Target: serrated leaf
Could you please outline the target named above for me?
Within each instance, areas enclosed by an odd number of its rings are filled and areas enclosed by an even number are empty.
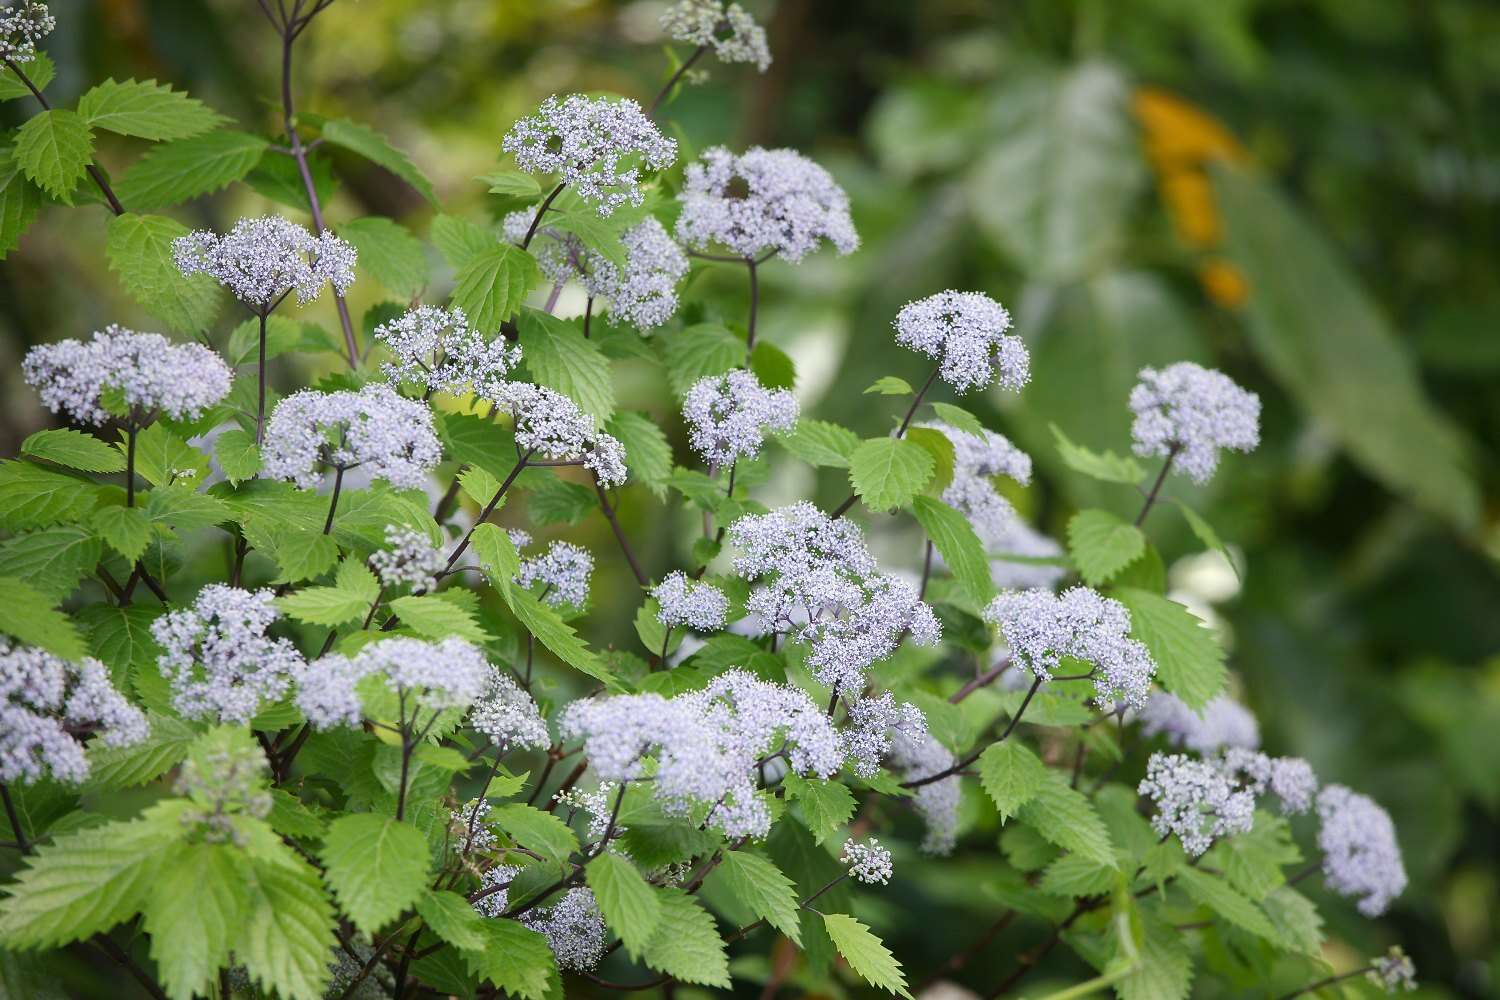
[[[606,852],[591,860],[586,867],[586,882],[593,892],[608,925],[619,936],[632,957],[638,957],[650,942],[660,921],[662,906],[657,891],[647,883],[633,864],[620,855]]]
[[[573,628],[563,621],[556,611],[522,588],[507,583],[502,592],[510,608],[524,628],[563,662],[612,687],[617,687],[618,683],[606,666],[577,635]]]
[[[655,934],[644,952],[644,961],[650,968],[666,973],[683,982],[727,988],[731,986],[725,945],[717,930],[713,917],[691,896],[679,889],[665,889],[658,894],[661,904],[661,918]]]
[[[1124,603],[1131,613],[1131,636],[1146,645],[1157,665],[1156,681],[1195,710],[1200,709],[1221,691],[1225,681],[1224,652],[1211,629],[1184,606],[1155,594],[1132,588],[1120,588],[1111,595]]]
[[[116,506],[102,506],[95,510],[91,519],[91,527],[107,544],[129,562],[134,563],[144,552],[151,538],[151,525],[143,510],[139,508]]]
[[[87,655],[86,647],[75,625],[42,594],[29,584],[13,577],[0,577],[0,593],[4,593],[5,599],[0,602],[0,634],[9,634],[24,644],[39,646],[66,660],[78,660]]]
[[[823,915],[824,926],[839,952],[848,963],[850,968],[869,984],[899,996],[910,997],[901,966],[879,938],[857,919],[843,914],[829,913]]]
[[[338,818],[330,824],[319,855],[324,864],[326,881],[333,891],[341,909],[360,930],[373,934],[419,899],[426,887],[429,852],[425,838],[417,827],[390,818],[369,814],[354,814]]]
[[[706,323],[689,327],[676,334],[665,335],[661,338],[669,386],[678,397],[685,396],[694,383],[706,376],[717,375],[744,365],[746,352],[745,343],[721,325]]]
[[[1015,816],[1021,807],[1036,797],[1047,778],[1047,769],[1040,759],[1017,741],[1008,739],[990,745],[981,755],[978,761],[980,782],[995,804],[1003,821]]]
[[[814,466],[848,468],[852,456],[862,440],[853,432],[835,423],[805,418],[801,418],[790,433],[772,437],[775,441],[802,461]]]
[[[78,526],[57,526],[15,536],[0,543],[0,576],[24,579],[33,588],[58,604],[72,594],[81,579],[92,572],[101,557],[103,546],[93,532]]]
[[[304,623],[330,627],[334,627],[363,618],[368,609],[369,601],[338,587],[312,587],[274,599],[276,606],[285,614]]]
[[[196,492],[191,485],[160,486],[149,492],[142,509],[152,522],[179,531],[188,531],[233,521],[234,517],[230,508],[213,495]]]
[[[772,389],[794,389],[796,382],[796,369],[794,360],[781,348],[765,340],[759,340],[751,353],[749,367],[763,386]]]
[[[602,423],[612,416],[616,404],[610,363],[593,341],[584,338],[575,326],[535,310],[525,310],[519,319],[520,341],[524,362],[534,381],[568,396],[584,411]]]
[[[1145,937],[1139,948],[1137,963],[1133,971],[1115,985],[1120,1000],[1185,1000],[1190,992],[1193,976],[1192,956],[1181,933],[1153,919],[1148,918],[1143,921]]]
[[[40,191],[26,180],[21,166],[16,162],[9,148],[0,148],[0,261],[19,245],[21,236],[39,212],[43,197]],[[4,70],[0,70],[0,82],[3,82]]]
[[[541,191],[539,183],[532,176],[516,171],[497,171],[474,178],[487,187],[488,193],[517,198],[528,198],[540,195]]]
[[[1100,895],[1108,892],[1119,876],[1118,871],[1098,864],[1089,858],[1070,853],[1062,855],[1051,862],[1044,871],[1039,887],[1043,892],[1068,898],[1077,898]]]
[[[440,214],[433,217],[429,230],[429,238],[452,269],[458,269],[474,258],[494,248],[500,241],[492,231],[471,221],[451,215]]]
[[[1069,786],[1067,779],[1050,770],[1031,799],[1021,806],[1017,814],[1021,821],[1034,829],[1051,843],[1087,858],[1102,866],[1113,868],[1117,865],[1108,831],[1087,797]]]
[[[231,366],[236,367],[258,361],[260,347],[259,321],[255,318],[249,318],[239,323],[231,332],[224,351],[225,359]],[[303,326],[288,317],[273,315],[267,318],[265,356],[270,359],[298,349],[303,341]]]
[[[1206,906],[1219,916],[1249,933],[1262,938],[1277,938],[1276,931],[1262,912],[1254,903],[1234,890],[1223,879],[1190,867],[1184,867],[1178,872],[1176,883],[1194,901]]]
[[[191,137],[218,127],[226,119],[200,102],[153,80],[117,82],[110,78],[82,94],[77,110],[91,126],[124,135],[159,141]]]
[[[1104,583],[1143,554],[1146,547],[1146,537],[1139,528],[1125,522],[1110,512],[1100,509],[1079,511],[1070,521],[1068,527],[1070,557],[1087,583],[1096,586]]]
[[[911,385],[905,380],[895,376],[884,376],[878,379],[863,391],[864,394],[897,395],[910,395],[914,391]]]
[[[842,829],[853,815],[856,805],[852,792],[840,781],[813,778],[805,779],[795,774],[787,774],[784,783],[789,797],[796,802],[809,829],[820,844]]]
[[[427,283],[429,273],[424,245],[404,227],[388,218],[371,216],[353,220],[336,227],[337,234],[356,248],[360,267],[366,270],[389,291],[404,299],[415,297]]]
[[[50,194],[66,202],[93,157],[93,137],[87,121],[74,110],[54,108],[33,116],[17,131],[13,156],[28,178]]]
[[[248,921],[238,931],[233,945],[236,958],[243,964],[252,979],[284,1000],[320,1000],[330,978],[329,957],[336,945],[334,913],[315,870],[289,851],[280,864],[256,862],[250,887],[251,911]],[[427,845],[420,846],[424,858]]]
[[[346,557],[339,565],[335,578],[335,586],[368,604],[376,600],[381,590],[381,585],[372,571],[363,563],[351,557]]]
[[[978,419],[966,410],[955,405],[941,402],[935,402],[931,404],[937,418],[956,430],[981,438],[985,437],[985,429]]]
[[[1100,481],[1136,485],[1143,479],[1145,472],[1131,457],[1120,457],[1109,451],[1097,453],[1072,442],[1057,424],[1051,424],[1051,429],[1057,444],[1060,457],[1069,468]]]
[[[851,456],[849,479],[855,491],[872,511],[885,511],[907,506],[932,478],[936,464],[931,454],[918,444],[905,439],[884,437],[865,440]]]
[[[488,942],[482,949],[463,952],[464,961],[472,973],[486,980],[507,994],[526,1000],[546,1000],[550,987],[557,974],[554,956],[546,937],[513,920],[487,920],[480,924]]]
[[[289,584],[319,577],[333,568],[339,559],[339,547],[334,538],[315,531],[289,532],[273,535],[275,545],[267,550],[265,539],[257,536],[251,544],[275,560],[279,571],[273,582],[280,584]],[[255,531],[256,523],[252,522],[246,525],[247,531]]]
[[[161,144],[150,150],[121,177],[115,186],[116,194],[130,212],[147,212],[181,203],[216,191],[246,176],[259,162],[269,145],[265,138],[232,130],[223,130]]]
[[[1260,901],[1285,882],[1283,867],[1301,862],[1303,856],[1293,841],[1288,823],[1284,818],[1257,810],[1250,831],[1222,840],[1217,846],[1226,878],[1235,889],[1255,901]]]
[[[221,471],[231,483],[236,484],[254,478],[259,471],[261,462],[260,452],[251,433],[238,427],[220,433],[215,440],[215,455]]]
[[[493,638],[479,624],[471,612],[437,595],[407,595],[391,601],[391,609],[399,616],[403,623],[425,637],[436,640],[456,636],[481,645]]]
[[[98,473],[112,473],[122,471],[125,467],[124,457],[115,449],[94,436],[71,429],[49,429],[33,433],[22,442],[20,454],[45,460],[64,467]]]
[[[210,468],[207,457],[160,423],[154,423],[138,433],[136,439],[135,471],[152,485],[158,487],[176,486],[185,482],[194,483],[203,481]],[[118,447],[125,451],[128,447],[122,431],[122,439]]]
[[[1259,904],[1277,933],[1273,939],[1282,949],[1314,957],[1322,955],[1323,936],[1322,932],[1323,920],[1314,903],[1289,886],[1283,885],[1268,894]]]
[[[465,898],[454,892],[429,889],[416,901],[416,911],[438,937],[462,949],[479,949],[486,946],[488,939],[482,928],[484,919]]]
[[[483,523],[475,527],[470,537],[471,547],[493,581],[498,581],[496,587],[513,579],[519,571],[520,558],[514,544],[506,532],[493,524]]]
[[[98,489],[82,478],[53,471],[29,461],[0,461],[0,527],[12,532],[83,520],[98,502],[100,494]]]
[[[913,513],[967,597],[978,607],[986,606],[994,595],[994,589],[990,569],[983,545],[968,519],[956,510],[939,500],[926,496],[917,496],[913,501]]]
[[[488,248],[469,258],[457,268],[451,300],[453,305],[463,309],[474,328],[487,335],[499,330],[501,324],[516,314],[527,294],[540,282],[540,272],[533,257],[516,247],[493,242]]]
[[[775,865],[763,857],[746,851],[726,851],[721,863],[711,877],[724,882],[729,892],[754,913],[800,946],[801,942],[799,907],[794,883]]]
[[[626,411],[615,413],[606,424],[606,432],[620,441],[626,449],[629,477],[643,483],[660,499],[665,499],[674,464],[671,446],[661,428],[645,414]]]
[[[491,819],[523,846],[554,862],[564,862],[579,847],[577,838],[571,829],[556,816],[522,803],[510,803],[494,808],[490,814]]]
[[[52,60],[44,51],[38,50],[32,56],[30,60],[18,64],[20,69],[38,90],[44,90],[55,76],[55,66]],[[0,65],[0,100],[5,100],[22,98],[29,99],[33,96],[31,91],[9,67]]]
[[[1190,507],[1178,501],[1177,505],[1195,536],[1207,548],[1220,554],[1234,572],[1237,578],[1241,578],[1240,570],[1232,555],[1211,524]]]
[[[320,133],[326,142],[349,150],[379,165],[408,183],[430,203],[436,204],[437,200],[431,184],[405,153],[393,147],[385,136],[364,125],[344,118],[324,122]]]
[[[176,331],[193,334],[209,328],[220,310],[224,294],[217,282],[205,273],[184,277],[176,266],[172,253],[172,242],[190,231],[174,220],[159,216],[126,213],[110,220],[106,248],[110,266],[131,298]]]
[[[229,953],[250,911],[250,894],[247,887],[250,866],[243,853],[233,845],[200,843],[182,846],[154,883],[143,906],[143,928],[150,937],[151,955],[157,966],[164,989],[175,1000],[191,1000],[193,996],[207,995],[218,970],[229,964]]]
[[[122,608],[100,604],[81,609],[77,617],[89,631],[91,651],[94,656],[117,671],[122,672],[149,662],[154,664],[161,651],[150,633],[150,626],[161,612],[146,605],[132,605]]]

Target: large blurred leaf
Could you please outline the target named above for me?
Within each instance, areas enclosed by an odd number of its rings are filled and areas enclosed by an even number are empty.
[[[1049,281],[1073,281],[1099,269],[1121,244],[1123,222],[1144,177],[1135,129],[1127,112],[1128,86],[1118,71],[1105,63],[1087,63],[1068,70],[1027,75],[995,94],[992,131],[995,140],[968,179],[971,208],[982,230],[1032,277]]]
[[[1360,466],[1387,486],[1465,529],[1476,526],[1480,502],[1458,431],[1428,401],[1413,367],[1386,319],[1326,241],[1265,180],[1242,170],[1219,168],[1212,173],[1225,224],[1227,250],[1246,278],[1250,293],[1244,309],[1252,345],[1282,385],[1310,414],[1330,428]]]

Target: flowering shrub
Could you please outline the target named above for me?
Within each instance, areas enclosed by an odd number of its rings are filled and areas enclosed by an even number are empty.
[[[1097,508],[1073,515],[1065,547],[1027,525],[1011,500],[1032,481],[1032,457],[944,395],[1025,389],[1070,374],[1034,366],[1005,306],[981,291],[935,291],[891,317],[912,366],[870,387],[903,409],[851,429],[801,412],[791,360],[757,333],[761,269],[860,246],[847,197],[830,172],[793,150],[711,148],[686,165],[661,125],[671,97],[704,58],[767,67],[766,34],[737,3],[681,0],[662,19],[667,36],[693,47],[649,106],[625,97],[551,96],[496,142],[512,168],[483,179],[502,200],[493,220],[437,215],[428,236],[454,272],[447,301],[429,293],[423,244],[390,219],[328,229],[308,156],[315,143],[343,147],[432,195],[416,164],[363,124],[296,114],[288,78],[281,137],[232,132],[203,104],[154,82],[101,83],[70,109],[50,106],[43,40],[55,22],[39,2],[8,3],[0,17],[5,96],[41,106],[5,147],[5,247],[48,198],[70,203],[92,187],[111,212],[108,251],[126,289],[184,341],[117,327],[35,348],[24,377],[64,427],[35,433],[0,470],[0,526],[14,571],[0,578],[0,784],[12,866],[0,912],[0,958],[91,944],[156,997],[544,996],[765,980],[773,935],[798,953],[806,983],[911,995],[913,974],[852,911],[900,880],[903,860],[966,848],[994,855],[994,927],[954,947],[957,970],[1015,919],[1046,928],[1029,954],[984,956],[994,995],[1010,995],[1058,944],[1096,970],[1063,993],[1184,998],[1197,977],[1256,982],[1287,955],[1303,961],[1309,990],[1354,975],[1411,989],[1415,969],[1399,950],[1337,978],[1321,962],[1322,917],[1296,884],[1315,876],[1365,918],[1379,917],[1407,885],[1397,831],[1379,804],[1295,759],[1262,753],[1256,718],[1226,690],[1225,653],[1204,621],[1170,598],[1148,527],[1157,508],[1178,509],[1207,548],[1225,552],[1213,528],[1169,489],[1175,475],[1203,484],[1259,442],[1260,400],[1224,374],[1187,362],[1142,371],[1119,416],[1133,423],[1136,457],[1094,451],[1057,433],[1058,456],[1073,474],[1143,498],[1133,523]],[[313,229],[277,216],[240,220],[222,237],[150,213],[245,178],[263,156],[288,158]],[[615,368],[629,360],[658,370],[690,447],[677,455],[656,420],[615,407]],[[838,507],[764,502],[769,469],[792,463],[841,471],[852,492]],[[691,268],[744,268],[749,312],[720,322],[692,295]],[[616,513],[622,505],[654,505],[659,529],[686,524],[696,536],[645,561]],[[273,385],[268,358],[298,351],[340,354],[344,370],[312,386]],[[913,517],[927,539],[909,575],[876,556],[889,511]],[[92,164],[95,128],[158,143],[115,182]],[[357,280],[415,293],[407,306],[377,307],[357,329],[343,296]],[[287,54],[330,0],[264,6]],[[607,603],[633,607],[637,642],[600,648],[589,612]],[[334,297],[342,331],[334,338],[285,317],[326,290]],[[598,512],[619,550],[599,553],[553,534]],[[605,559],[626,564],[638,589],[602,594],[591,578]],[[582,286],[589,305],[575,321],[552,315],[565,284]],[[128,814],[96,809],[99,794],[144,788]]]

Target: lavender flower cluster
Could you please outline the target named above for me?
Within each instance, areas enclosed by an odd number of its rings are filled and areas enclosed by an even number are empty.
[[[297,667],[293,672],[297,687],[294,702],[310,724],[318,729],[358,725],[363,716],[362,683],[367,677],[380,677],[386,689],[428,710],[468,708],[490,690],[492,668],[481,651],[466,641],[455,637],[433,642],[398,636],[369,643],[351,658],[334,653]]]
[[[412,308],[399,317],[376,326],[373,334],[393,355],[395,361],[383,363],[380,370],[392,384],[413,382],[424,386],[428,393],[440,391],[456,394],[468,390],[486,398],[503,391],[509,373],[521,362],[521,349],[500,337],[488,341],[470,325],[463,310],[456,307],[445,309],[425,305]]]
[[[593,557],[586,549],[567,541],[554,541],[542,554],[522,560],[515,580],[522,586],[530,588],[540,584],[543,588],[541,598],[554,607],[567,606],[582,610],[588,602],[589,584],[594,564]]]
[[[550,745],[551,739],[547,725],[531,695],[520,687],[511,677],[494,666],[489,666],[485,689],[474,703],[469,716],[469,724],[502,751],[520,748],[543,749]]]
[[[56,28],[56,19],[49,11],[47,5],[37,0],[8,0],[0,11],[0,59],[21,63],[29,62],[36,53],[36,44]]]
[[[661,15],[661,27],[671,39],[712,49],[720,60],[727,63],[753,63],[763,74],[772,62],[765,32],[738,3],[725,4],[724,0],[679,0]]]
[[[912,804],[927,826],[921,848],[929,854],[944,855],[951,853],[956,844],[962,790],[957,775],[946,777],[924,783],[912,789]],[[904,782],[920,781],[948,771],[956,764],[954,754],[928,732],[917,738],[898,729],[892,733],[889,765]]]
[[[767,432],[787,433],[794,428],[798,414],[797,401],[787,389],[766,389],[752,371],[735,369],[721,375],[707,376],[694,383],[684,398],[683,413],[692,447],[713,467],[727,467],[741,458],[753,458],[758,455]]]
[[[1217,467],[1220,449],[1228,448],[1248,453],[1259,444],[1260,398],[1238,386],[1223,373],[1188,362],[1180,362],[1161,369],[1144,368],[1128,402],[1135,416],[1132,428],[1135,453],[1142,456],[1175,455],[1174,467],[1199,484],[1209,481]]]
[[[848,841],[844,844],[840,858],[840,862],[848,867],[850,877],[864,884],[888,884],[893,873],[893,868],[890,851],[882,847],[878,839],[873,837],[863,844],[853,840]]]
[[[550,461],[578,461],[593,473],[602,487],[622,485],[628,477],[625,448],[617,439],[596,429],[594,419],[586,414],[568,397],[551,389],[526,383],[512,382],[494,400],[496,405],[512,414],[516,444],[524,451],[533,452]]]
[[[389,588],[409,586],[415,594],[434,590],[446,565],[442,551],[433,546],[428,535],[410,528],[398,525],[388,525],[385,531],[386,548],[372,553],[368,561],[383,586]]]
[[[1219,696],[1209,701],[1200,712],[1190,708],[1178,697],[1165,691],[1152,694],[1140,713],[1141,733],[1147,739],[1164,733],[1172,744],[1205,755],[1226,748],[1257,749],[1260,744],[1259,726],[1253,714],[1243,706],[1226,696]]]
[[[232,377],[229,367],[211,349],[195,343],[175,344],[157,333],[138,333],[111,325],[87,342],[72,339],[36,346],[27,353],[22,366],[24,379],[37,390],[44,406],[55,413],[66,413],[79,423],[103,424],[110,416],[105,404],[105,395],[115,391],[138,418],[158,411],[180,420],[195,420],[229,394]]]
[[[356,391],[321,392],[303,389],[278,403],[267,424],[262,455],[262,473],[270,478],[288,480],[305,489],[314,488],[321,479],[325,463],[344,470],[363,466],[373,478],[382,479],[399,488],[421,488],[442,456],[430,408],[423,402],[403,398],[385,383],[372,383]]]
[[[544,935],[561,970],[586,971],[593,969],[605,955],[607,931],[605,922],[594,895],[590,889],[580,887],[568,890],[556,904],[522,913],[520,919],[527,927]]]
[[[690,579],[683,571],[673,571],[649,591],[659,604],[657,620],[668,628],[685,627],[702,632],[716,631],[724,627],[729,608],[728,598],[720,588],[712,584]]]
[[[305,304],[317,298],[325,284],[331,284],[340,295],[353,283],[357,252],[351,245],[326,230],[315,236],[306,229],[279,216],[240,219],[229,233],[220,235],[202,229],[174,240],[173,253],[178,268],[185,277],[206,272],[253,311],[263,315],[270,312],[286,295],[294,292],[299,303]]]
[[[1030,379],[1030,357],[1021,339],[1008,333],[1011,326],[1010,314],[1001,304],[981,293],[949,290],[904,305],[894,320],[897,343],[939,361],[939,376],[960,394],[996,383],[1004,390],[1019,391]]]
[[[1321,823],[1317,840],[1323,855],[1322,867],[1328,887],[1345,896],[1358,898],[1357,909],[1369,918],[1381,915],[1405,888],[1408,881],[1394,827],[1388,813],[1372,799],[1341,785],[1331,783],[1318,794],[1317,810]]]
[[[955,452],[953,478],[942,494],[943,501],[965,515],[988,551],[1012,535],[1018,516],[1009,501],[999,494],[992,481],[994,476],[1005,475],[1024,486],[1031,482],[1032,466],[1031,458],[1000,434],[986,429],[981,437],[940,422],[929,422],[922,425],[941,431],[953,444]]]

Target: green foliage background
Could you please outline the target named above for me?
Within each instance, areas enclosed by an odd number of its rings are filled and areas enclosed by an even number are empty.
[[[1228,462],[1206,492],[1171,487],[1207,515],[1248,567],[1239,592],[1214,595],[1180,558],[1200,548],[1169,507],[1153,514],[1153,533],[1179,590],[1213,603],[1231,642],[1230,668],[1274,752],[1307,756],[1323,778],[1365,790],[1393,813],[1413,884],[1383,922],[1366,922],[1339,900],[1323,906],[1332,939],[1363,955],[1400,940],[1434,996],[1485,996],[1500,988],[1500,603],[1497,439],[1500,435],[1500,8],[1483,0],[1243,0],[816,2],[761,4],[777,62],[764,77],[714,66],[708,84],[686,91],[671,110],[687,155],[712,143],[793,145],[827,165],[850,191],[864,246],[856,255],[765,267],[761,335],[795,357],[805,412],[878,435],[897,404],[859,391],[890,371],[918,380],[926,365],[892,344],[889,321],[902,302],[947,287],[983,289],[1008,304],[1033,352],[1035,381],[1018,401],[964,401],[1038,457],[1041,483],[1016,499],[1055,537],[1081,506],[1132,508],[1129,493],[1060,473],[1047,424],[1094,448],[1128,448],[1126,394],[1140,365],[1188,358],[1217,364],[1265,400],[1263,447]],[[639,3],[340,0],[300,45],[302,106],[376,125],[422,167],[449,212],[481,215],[502,132],[547,93],[598,89],[645,97],[659,85],[665,60],[650,44],[657,5]],[[105,77],[169,81],[256,131],[275,130],[275,40],[252,1],[118,0],[53,4],[61,26],[45,45],[59,67],[48,94],[62,104]],[[0,270],[0,455],[49,420],[19,378],[27,346],[116,324],[157,328],[123,293],[103,254],[104,211],[47,208]],[[970,852],[949,860],[898,859],[897,880],[862,913],[918,980],[969,939],[998,905],[974,891],[986,859]],[[333,221],[381,213],[424,233],[432,210],[408,184],[351,157],[326,212]],[[577,529],[601,557],[592,643],[627,642],[637,600],[602,520]],[[271,206],[240,184],[229,195],[195,201],[173,216],[212,228]],[[627,365],[617,387],[623,406],[655,412],[681,452],[681,427],[649,377],[632,383]],[[625,526],[651,567],[663,566],[679,532],[624,509]],[[836,503],[848,487],[836,468],[818,482],[774,479],[770,494]],[[1001,970],[1042,931],[1020,926],[999,936],[981,960]],[[880,537],[882,561],[916,567],[922,543],[915,529]],[[744,311],[741,273],[705,274],[727,317]],[[127,163],[125,140],[99,135],[101,163]],[[350,293],[356,317],[380,295],[365,281]],[[304,315],[337,330],[328,296]],[[0,104],[5,126],[32,112]]]

